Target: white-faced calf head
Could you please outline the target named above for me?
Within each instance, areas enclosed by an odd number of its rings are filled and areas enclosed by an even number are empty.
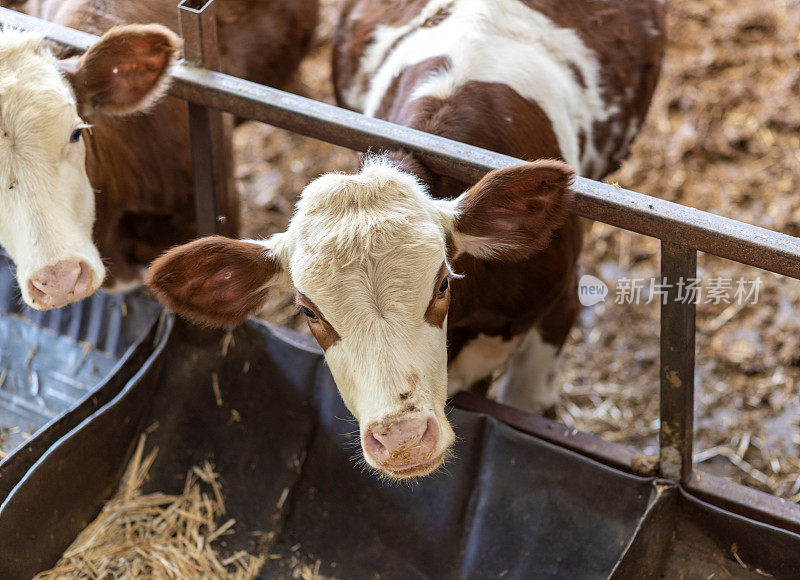
[[[236,323],[261,307],[271,286],[290,285],[296,289],[298,305],[308,317],[308,325],[320,344],[345,404],[358,419],[365,462],[393,478],[424,476],[440,466],[455,437],[444,412],[447,389],[446,325],[453,273],[449,261],[463,251],[483,258],[516,261],[545,248],[553,231],[563,223],[571,197],[568,188],[573,172],[559,161],[541,161],[494,171],[456,200],[432,199],[414,176],[401,172],[383,158],[369,160],[358,175],[327,174],[306,186],[287,230],[264,241],[236,241],[215,236],[171,249],[151,265],[148,282],[159,298],[175,311],[201,323],[223,326]]]
[[[143,110],[162,94],[167,70],[179,47],[179,39],[166,28],[156,25],[136,25],[113,29],[75,63],[58,61],[35,35],[8,29],[0,31],[0,242],[14,261],[24,301],[33,308],[44,310],[64,305],[92,294],[101,285],[106,271],[91,237],[94,220],[94,193],[86,173],[84,140],[87,128],[85,118],[91,117],[93,122],[104,114],[126,114]]]

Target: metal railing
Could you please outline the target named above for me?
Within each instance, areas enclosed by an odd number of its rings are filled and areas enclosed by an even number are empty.
[[[800,532],[800,506],[692,469],[695,332],[696,306],[676,299],[677,281],[696,277],[698,250],[800,280],[800,239],[685,206],[579,177],[574,183],[576,214],[661,240],[661,275],[669,291],[661,306],[660,415],[660,475],[721,506]],[[219,61],[216,51],[216,31],[213,25],[213,0],[184,0],[179,7],[186,60],[173,67],[170,95],[188,100],[200,233],[218,232],[218,214],[225,205],[225,156],[219,112],[223,111],[360,151],[402,148],[416,153],[435,170],[462,181],[476,181],[488,171],[514,164],[521,160],[370,117],[216,72]],[[0,8],[0,24],[41,31],[50,40],[83,52],[99,37]],[[615,465],[630,464],[629,455],[614,452],[614,447],[590,442],[590,455]],[[573,444],[551,434],[551,439],[581,451],[580,436]],[[545,438],[552,427],[538,429]]]

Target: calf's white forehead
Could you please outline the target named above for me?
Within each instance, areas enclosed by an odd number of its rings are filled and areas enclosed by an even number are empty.
[[[454,218],[449,205],[430,198],[415,177],[400,171],[383,159],[368,161],[361,173],[353,175],[330,174],[317,179],[304,190],[283,242],[290,248],[290,273],[296,287],[313,299],[333,324],[338,301],[360,298],[379,316],[385,316],[388,307],[420,308],[429,301],[436,274],[444,258],[444,233]]]
[[[71,88],[58,71],[55,58],[46,50],[40,47],[40,38],[34,34],[5,29],[0,32],[0,123],[3,136],[21,150],[27,147],[42,151],[58,151],[65,144],[61,133],[68,132],[77,118],[76,100]],[[51,138],[58,133],[59,139]]]
[[[48,183],[65,177],[60,167],[65,161],[73,164],[78,172],[84,174],[83,159],[65,160],[65,148],[70,131],[78,119],[75,99],[71,89],[57,70],[55,58],[40,46],[40,39],[33,34],[7,29],[0,32],[0,180],[0,189],[5,190],[15,187],[29,195],[60,184]],[[10,192],[4,191],[5,198],[11,197]]]
[[[326,174],[312,182],[305,188],[297,204],[296,211],[287,231],[287,235],[296,240],[308,240],[310,236],[323,236],[329,250],[347,261],[360,261],[365,252],[379,251],[382,235],[405,235],[404,226],[418,227],[430,223],[438,232],[454,218],[447,205],[428,196],[424,186],[413,175],[400,171],[387,159],[378,157],[367,160],[362,171],[356,174]],[[420,232],[422,237],[429,237],[431,233],[425,230]],[[371,244],[365,248],[355,245],[363,242]],[[377,229],[377,225],[385,226]]]

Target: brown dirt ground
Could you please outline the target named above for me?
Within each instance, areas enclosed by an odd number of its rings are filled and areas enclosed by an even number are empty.
[[[664,70],[647,120],[628,160],[607,182],[793,235],[800,234],[800,207],[795,203],[800,179],[800,0],[669,0],[669,41]],[[800,282],[704,254],[699,255],[699,273],[707,289],[709,277],[752,280],[759,276],[762,283],[757,305],[699,304],[697,326],[696,452],[701,468],[800,502],[800,404],[796,384],[800,384],[800,321],[794,312],[800,298]],[[658,304],[618,305],[613,300],[617,280],[624,277],[649,279],[659,273],[658,241],[594,222],[588,230],[582,262],[584,271],[602,278],[612,289],[607,302],[585,309],[562,354],[558,380],[565,385],[557,417],[565,424],[655,453],[658,428]],[[237,187],[243,201],[243,234],[260,237],[285,228],[296,196],[309,181],[323,172],[355,169],[358,158],[350,151],[252,122],[236,129]],[[329,41],[336,1],[323,0],[323,21],[314,50],[303,65],[295,92],[331,103]],[[264,311],[265,319],[304,330],[304,320],[296,315],[291,294],[274,295]]]

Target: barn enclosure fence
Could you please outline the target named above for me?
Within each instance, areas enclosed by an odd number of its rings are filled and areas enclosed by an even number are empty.
[[[661,306],[660,351],[660,425],[658,475],[681,485],[684,491],[725,509],[800,533],[800,506],[692,468],[694,410],[696,303],[679,299],[680,281],[697,278],[697,254],[701,251],[800,280],[800,242],[798,238],[578,176],[574,183],[576,215],[661,240],[661,271],[657,275],[666,290]],[[188,106],[199,234],[228,233],[224,216],[227,205],[225,170],[226,157],[222,113],[227,112],[358,151],[377,151],[393,148],[409,149],[442,174],[464,181],[476,181],[486,172],[521,162],[513,158],[401,126],[216,72],[219,64],[213,2],[184,0],[179,7],[185,59],[174,67],[169,95],[187,100]],[[485,412],[551,442],[627,472],[641,472],[640,456],[628,447],[609,442],[539,417],[532,417],[470,394],[459,394],[453,404],[468,409]],[[78,51],[86,51],[99,37],[5,9],[0,9],[0,24],[38,31],[47,39]]]

